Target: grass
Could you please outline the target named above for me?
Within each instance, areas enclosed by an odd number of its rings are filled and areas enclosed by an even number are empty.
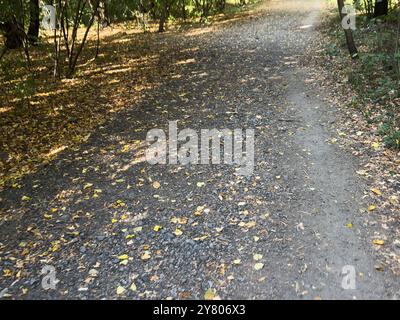
[[[357,28],[354,32],[354,36],[359,52],[360,60],[353,62],[349,57],[345,43],[344,33],[340,26],[336,11],[326,18],[323,29],[329,40],[325,47],[325,54],[337,62],[336,66],[352,87],[359,94],[349,103],[354,107],[360,108],[370,123],[379,126],[378,134],[382,136],[387,147],[400,150],[400,70],[399,29],[400,12],[397,10],[390,13],[387,17],[372,19],[362,15],[357,16]]]

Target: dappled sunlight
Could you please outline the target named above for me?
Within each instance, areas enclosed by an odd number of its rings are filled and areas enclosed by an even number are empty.
[[[107,70],[103,72],[106,74],[108,74],[112,75],[118,73],[124,73],[128,71],[130,71],[133,69],[130,67],[126,67],[124,68],[123,67],[115,69],[111,70]]]
[[[175,63],[177,65],[183,65],[193,63],[197,62],[196,61],[194,58],[190,58],[188,59],[182,60]]]
[[[46,157],[50,157],[50,158],[54,156],[60,152],[65,150],[66,148],[67,150],[67,146],[63,145],[65,146],[62,146],[54,148],[44,156]]]
[[[0,113],[4,113],[9,112],[13,109],[10,107],[1,107],[0,109]]]
[[[131,94],[133,89],[137,93],[154,88],[160,84],[147,80],[157,69],[159,54],[145,44],[150,35],[135,31],[127,33],[120,33],[125,28],[115,25],[112,31],[108,28],[101,31],[101,51],[98,60],[93,60],[95,48],[95,37],[91,36],[79,62],[77,74],[73,79],[64,79],[56,82],[52,77],[51,68],[43,68],[43,58],[47,65],[52,66],[51,55],[43,55],[43,49],[33,48],[31,54],[35,75],[33,79],[21,78],[17,72],[14,78],[7,78],[2,89],[7,93],[8,99],[0,101],[1,114],[5,116],[0,121],[5,154],[0,175],[0,187],[29,173],[34,173],[40,164],[56,158],[60,152],[60,146],[67,148],[72,145],[83,143],[87,134],[106,121],[107,115],[136,105],[140,97]],[[118,43],[112,43],[116,39],[122,40],[124,46],[134,42],[134,48],[125,48],[121,51]],[[19,60],[13,60],[18,53],[11,52],[3,59],[11,64]],[[52,42],[45,44],[47,50],[52,51]],[[32,122],[31,111],[40,121]],[[26,105],[27,112],[21,113],[21,104]],[[17,118],[19,126],[10,126]],[[29,138],[20,132],[30,131]],[[16,90],[17,87],[28,88],[25,90]],[[25,72],[24,68],[20,67],[18,72]],[[27,152],[26,145],[32,146]],[[106,86],[113,86],[112,90]]]
[[[33,97],[37,97],[39,98],[55,96],[66,93],[68,93],[68,90],[66,89],[57,89],[59,90],[55,90],[46,92],[39,92],[33,95]]]

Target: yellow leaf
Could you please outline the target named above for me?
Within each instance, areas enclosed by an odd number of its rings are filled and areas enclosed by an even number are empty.
[[[30,201],[31,199],[32,198],[28,196],[24,196],[20,199],[22,199],[22,201]]]
[[[370,145],[375,149],[373,150],[378,150],[380,147],[380,143],[379,142],[375,142]]]
[[[377,195],[381,195],[382,194],[380,190],[376,188],[372,188],[371,191]]]
[[[183,234],[182,230],[181,230],[178,228],[176,228],[174,232],[175,235],[178,236],[182,235]]]
[[[126,266],[128,264],[128,260],[127,259],[125,260],[120,261],[120,265],[122,265]]]
[[[246,229],[247,228],[251,228],[255,226],[256,224],[256,222],[254,221],[249,221],[249,222],[245,224]]]
[[[137,287],[134,282],[133,282],[130,287],[130,290],[134,292],[137,291]]]
[[[378,239],[374,239],[373,242],[373,244],[378,245],[384,245],[385,241],[384,243],[384,240]]]
[[[151,258],[150,252],[149,251],[145,251],[141,257],[142,260],[147,260]]]
[[[156,182],[153,182],[152,186],[154,187],[152,188],[158,189],[161,187],[160,183],[158,181],[154,181]]]
[[[263,256],[260,254],[255,254],[254,253],[253,258],[255,261],[261,260]]]
[[[177,224],[179,220],[178,219],[177,217],[172,217],[170,220],[171,223]]]
[[[192,239],[195,241],[202,241],[208,238],[210,236],[206,235],[205,235],[198,237]]]
[[[121,149],[121,152],[125,153],[129,151],[129,147],[130,148],[128,144],[124,145]]]
[[[3,272],[3,276],[6,277],[11,277],[13,273],[10,269],[4,269]]]
[[[154,226],[153,230],[156,232],[158,232],[161,228],[161,226],[159,225],[155,225],[157,226]]]
[[[118,295],[119,295],[123,294],[126,290],[124,287],[120,286],[118,286],[116,292]]]
[[[84,185],[84,189],[87,189],[93,186],[93,184],[92,183],[88,183]]]
[[[209,288],[205,293],[204,295],[204,299],[207,300],[214,300],[215,298],[215,291],[213,289]]]
[[[346,227],[351,228],[353,228],[353,224],[350,222],[346,224]]]
[[[375,210],[376,208],[376,206],[374,205],[369,205],[368,207],[368,211],[370,211],[370,212]]]
[[[126,260],[130,257],[126,254],[124,254],[117,257],[119,258],[117,259],[122,260]]]
[[[262,263],[257,263],[254,265],[254,269],[257,270],[261,270],[264,266],[264,264]]]
[[[178,219],[178,223],[181,224],[186,224],[188,222],[188,218],[186,217],[179,217]]]
[[[203,182],[197,182],[196,186],[197,184],[197,187],[202,187],[206,184]]]

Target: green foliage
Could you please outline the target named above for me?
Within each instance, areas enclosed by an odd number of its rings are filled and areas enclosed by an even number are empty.
[[[384,141],[387,147],[392,148],[399,149],[400,151],[400,131],[393,131],[385,136]]]
[[[384,137],[384,142],[387,147],[390,148],[400,149],[400,130],[393,129],[393,124],[388,122],[384,122],[379,128],[378,130],[378,134]]]
[[[340,50],[336,43],[331,42],[333,43],[328,43],[326,44],[324,49],[326,54],[330,56],[338,56],[340,54]]]
[[[359,50],[359,59],[355,63],[348,58],[344,33],[340,25],[337,12],[329,18],[327,32],[332,40],[325,45],[325,54],[335,58],[336,64],[341,64],[342,72],[347,78],[349,83],[358,94],[358,98],[350,103],[351,106],[361,109],[370,124],[380,124],[378,132],[382,137],[387,147],[400,149],[399,137],[400,119],[399,101],[400,97],[400,41],[398,31],[400,23],[400,11],[392,8],[388,15],[377,18],[372,18],[374,1],[355,1],[358,12],[356,28],[353,33]]]

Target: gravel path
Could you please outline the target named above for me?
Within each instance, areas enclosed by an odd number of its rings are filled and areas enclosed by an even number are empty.
[[[154,46],[163,48],[159,56],[158,87],[144,91],[139,103],[116,115],[115,119],[97,131],[78,149],[64,151],[54,162],[24,180],[22,189],[6,190],[0,194],[4,218],[0,223],[0,295],[5,298],[98,299],[103,298],[154,299],[203,299],[205,293],[224,299],[353,299],[394,298],[399,289],[398,281],[375,267],[373,248],[368,239],[370,232],[360,213],[363,186],[356,176],[357,161],[330,142],[329,124],[335,121],[335,111],[323,102],[323,90],[316,92],[308,88],[308,72],[300,63],[313,38],[313,26],[321,12],[317,1],[287,1],[267,1],[252,17],[233,22],[219,29],[156,36]],[[238,175],[233,165],[151,165],[141,160],[147,131],[153,128],[167,129],[168,121],[177,120],[179,129],[238,128],[255,129],[255,168],[250,178]],[[43,290],[41,270],[45,266],[54,267],[58,281],[54,290]],[[345,290],[342,286],[344,266],[354,266],[356,288]]]

